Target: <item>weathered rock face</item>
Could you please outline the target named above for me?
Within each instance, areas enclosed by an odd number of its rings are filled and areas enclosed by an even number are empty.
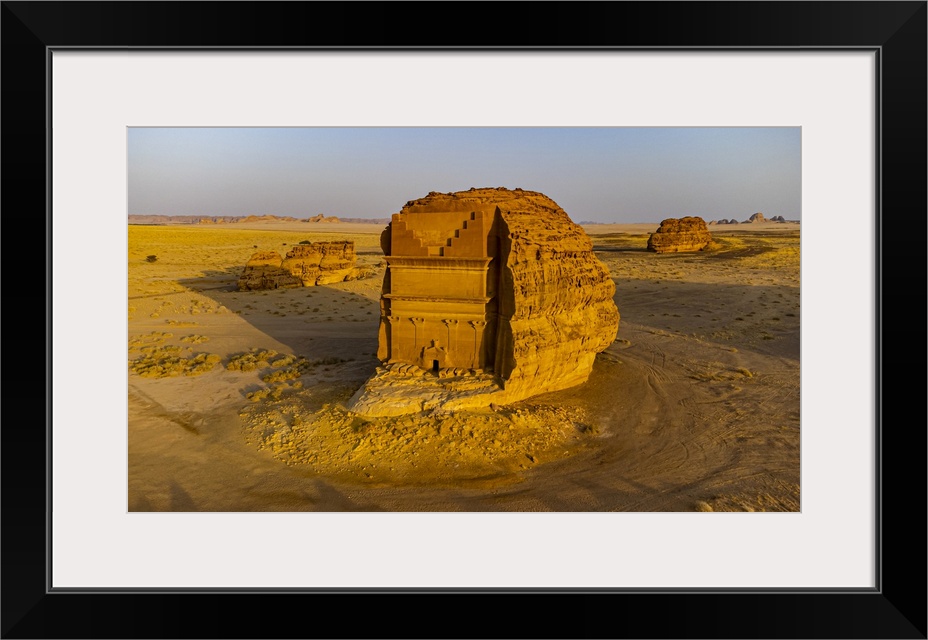
[[[354,277],[356,255],[353,241],[339,241],[295,245],[283,258],[275,251],[263,251],[255,253],[248,262],[238,282],[239,290],[258,290],[320,285],[343,281]]]
[[[341,220],[335,216],[327,217],[323,214],[318,214],[306,219],[305,221],[309,223],[317,223],[321,222],[332,223],[336,223]]]
[[[760,212],[751,215],[748,220],[744,221],[744,223],[762,223],[766,221],[764,214]]]
[[[699,251],[705,249],[712,240],[706,224],[702,218],[690,216],[677,219],[666,219],[662,221],[657,231],[651,234],[648,241],[647,249],[658,253]]]
[[[532,191],[484,188],[449,194],[431,193],[426,198],[408,202],[380,237],[388,266],[383,287],[378,356],[386,365],[355,395],[348,408],[366,415],[391,415],[438,408],[449,410],[514,402],[530,396],[573,386],[587,381],[596,354],[614,342],[620,317],[613,299],[615,286],[606,267],[594,255],[590,238],[552,199]]]

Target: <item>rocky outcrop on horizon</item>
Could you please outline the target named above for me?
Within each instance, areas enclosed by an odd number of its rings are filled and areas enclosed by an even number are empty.
[[[672,218],[663,220],[657,230],[650,235],[647,246],[647,250],[659,253],[680,252],[691,252],[703,250],[711,243],[712,239],[705,222],[702,218],[694,216],[689,216],[678,219]]]
[[[707,225],[744,224],[775,223],[798,223],[798,220],[787,220],[781,215],[774,216],[770,218],[765,218],[763,213],[758,212],[752,215],[748,220],[740,221],[734,218],[730,219],[721,219],[708,222]]]
[[[239,221],[245,223],[260,222],[294,222],[299,221],[299,219],[291,216],[279,216],[268,214],[263,215],[252,215],[246,216]]]
[[[324,214],[319,214],[309,218],[305,220],[305,222],[312,223],[336,223],[341,222],[339,218],[335,216],[326,217]]]
[[[153,225],[182,224],[216,224],[236,222],[239,218],[234,216],[213,216],[207,217],[191,215],[192,216],[165,215],[129,214],[128,217],[128,224]]]
[[[237,216],[207,216],[185,215],[186,216],[130,214],[128,218],[128,224],[153,225],[182,224],[227,224],[261,222],[292,222],[382,224],[390,223],[390,218],[342,218],[320,214],[306,219],[289,216],[263,215]]]
[[[391,219],[389,218],[348,218],[342,217],[338,219],[341,223],[364,224],[374,224],[385,225],[390,223]]]
[[[277,251],[260,251],[252,255],[245,267],[238,281],[238,289],[244,291],[313,286],[340,282],[358,277],[355,267],[356,255],[353,241],[336,241],[295,245],[283,258]]]

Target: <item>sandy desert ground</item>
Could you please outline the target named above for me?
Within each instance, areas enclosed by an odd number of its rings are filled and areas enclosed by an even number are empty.
[[[255,223],[250,225],[128,226],[128,510],[146,511],[798,511],[800,507],[800,225],[771,223],[709,227],[718,246],[709,252],[657,255],[645,250],[648,235],[658,224],[586,226],[597,252],[617,284],[615,300],[621,316],[617,340],[599,356],[587,384],[481,413],[362,420],[345,411],[345,402],[374,371],[382,267],[378,224]],[[285,250],[299,240],[355,240],[359,264],[374,267],[373,278],[311,288],[239,293],[235,285],[244,264],[256,249]]]

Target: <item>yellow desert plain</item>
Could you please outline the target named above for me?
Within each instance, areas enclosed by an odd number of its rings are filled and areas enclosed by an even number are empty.
[[[374,373],[383,261],[379,224],[260,222],[219,225],[128,226],[128,509],[132,511],[798,511],[800,507],[800,225],[770,223],[710,226],[715,245],[703,252],[658,254],[645,251],[648,236],[659,224],[584,226],[616,284],[615,301],[621,316],[617,340],[597,357],[591,377],[584,385],[484,411],[362,419],[345,410],[346,401]],[[240,292],[235,285],[246,261],[257,249],[285,252],[300,241],[354,240],[360,266],[371,266],[372,277],[319,287]]]

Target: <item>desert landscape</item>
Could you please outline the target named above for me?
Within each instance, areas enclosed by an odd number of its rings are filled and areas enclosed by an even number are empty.
[[[595,355],[589,379],[583,384],[492,407],[373,416],[351,412],[350,400],[382,364],[377,356],[385,259],[380,239],[385,223],[262,219],[194,224],[129,224],[128,229],[128,510],[137,511],[794,511],[800,510],[800,224],[766,221],[761,217],[748,224],[709,224],[712,242],[700,251],[649,252],[649,239],[661,223],[582,225],[615,287],[613,299],[621,318],[615,340]],[[265,290],[239,290],[245,264],[258,252],[286,253],[309,243],[353,243],[357,267],[347,281]]]

